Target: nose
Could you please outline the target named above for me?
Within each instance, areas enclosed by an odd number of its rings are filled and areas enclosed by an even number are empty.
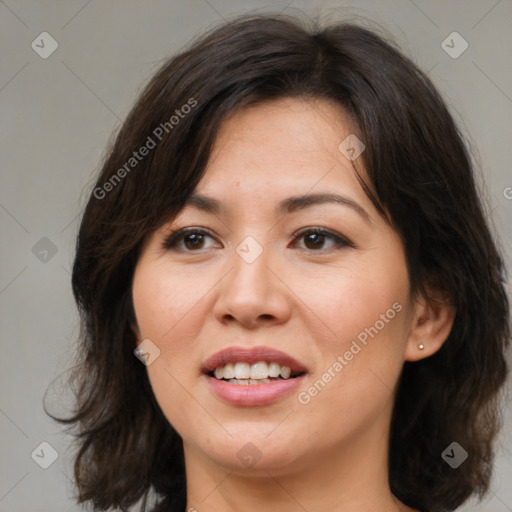
[[[291,317],[291,299],[289,290],[283,282],[275,268],[271,268],[272,263],[267,255],[268,248],[252,263],[248,263],[235,252],[231,260],[232,269],[220,284],[220,292],[214,308],[214,315],[222,324],[237,323],[249,329],[254,329],[265,325],[270,326],[284,323]]]

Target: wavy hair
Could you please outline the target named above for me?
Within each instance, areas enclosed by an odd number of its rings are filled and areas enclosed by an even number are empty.
[[[281,14],[240,17],[214,29],[164,64],[151,78],[110,146],[81,221],[72,274],[72,289],[80,312],[81,326],[77,364],[68,379],[76,401],[71,417],[55,418],[73,430],[77,451],[73,464],[79,503],[89,502],[96,511],[116,507],[124,511],[142,500],[141,510],[146,510],[151,492],[158,498],[152,511],[184,511],[186,504],[186,484],[182,441],[156,404],[145,368],[133,355],[137,341],[132,329],[134,318],[130,289],[141,246],[149,233],[177,215],[203,175],[221,123],[230,114],[247,106],[282,97],[317,98],[337,103],[352,117],[367,150],[360,156],[366,178],[359,181],[374,204],[401,236],[405,249],[412,292],[439,289],[457,312],[449,338],[435,355],[417,362],[404,364],[397,391],[390,436],[389,478],[392,492],[407,505],[430,510],[454,510],[473,494],[483,496],[488,489],[493,459],[493,444],[500,425],[499,393],[508,372],[504,354],[510,340],[509,305],[505,291],[502,260],[485,217],[483,205],[476,187],[472,161],[466,144],[447,107],[429,78],[386,37],[354,23],[312,24]],[[469,453],[469,458],[455,471],[444,462],[440,453],[455,440]]]

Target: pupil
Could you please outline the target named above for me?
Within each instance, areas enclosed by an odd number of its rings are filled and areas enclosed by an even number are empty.
[[[198,234],[191,234],[186,237],[185,242],[187,248],[197,248],[201,246],[202,240],[202,235]]]
[[[316,233],[312,233],[306,236],[306,244],[308,247],[308,241],[313,243],[312,244],[313,248],[316,247],[321,246],[323,241],[323,235]]]

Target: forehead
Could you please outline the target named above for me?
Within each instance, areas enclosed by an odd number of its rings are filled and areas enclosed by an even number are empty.
[[[271,200],[311,192],[342,191],[353,195],[363,201],[367,199],[357,179],[353,164],[339,148],[340,144],[356,131],[355,124],[338,104],[325,100],[282,98],[253,106],[237,111],[224,120],[218,133],[205,173],[195,192],[233,200],[240,196]],[[361,161],[355,163],[360,174],[364,177]]]

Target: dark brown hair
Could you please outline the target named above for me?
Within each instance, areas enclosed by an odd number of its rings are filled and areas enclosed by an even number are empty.
[[[154,398],[144,366],[133,356],[136,340],[132,330],[131,282],[143,240],[155,229],[175,216],[201,179],[221,122],[232,112],[257,103],[283,97],[318,98],[337,103],[353,117],[366,148],[361,157],[366,177],[362,186],[403,239],[413,293],[435,288],[457,309],[450,337],[435,355],[415,363],[405,363],[399,384],[391,427],[389,474],[391,491],[407,505],[436,510],[455,509],[472,494],[482,495],[488,490],[493,458],[493,442],[499,426],[498,393],[507,375],[504,353],[510,337],[502,262],[486,222],[465,143],[445,105],[429,78],[388,41],[374,31],[347,22],[319,28],[287,16],[246,16],[224,24],[163,65],[143,91],[112,144],[86,208],[79,231],[71,283],[81,316],[80,353],[70,380],[77,402],[71,418],[59,418],[74,427],[78,451],[74,467],[80,502],[90,502],[96,511],[116,507],[126,510],[141,499],[144,511],[151,491],[161,499],[155,510],[183,511],[187,503],[182,441],[164,416]],[[469,458],[455,471],[441,457],[442,451],[455,440],[469,453]]]

